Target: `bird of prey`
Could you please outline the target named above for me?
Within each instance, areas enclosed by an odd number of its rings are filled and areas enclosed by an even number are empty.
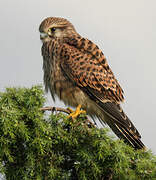
[[[48,17],[42,21],[39,27],[40,34],[40,38],[43,44],[42,47],[43,64],[44,78],[45,90],[48,91],[49,90],[54,100],[56,95],[66,104],[77,108],[75,113],[81,112],[81,108],[87,112],[91,117],[97,117],[100,121],[105,123],[109,125],[109,126],[119,138],[123,139],[124,141],[128,143],[136,149],[141,149],[145,148],[144,144],[142,143],[140,134],[133,124],[127,116],[123,111],[120,105],[124,99],[123,95],[123,91],[108,64],[105,56],[98,46],[88,39],[83,37],[77,33],[73,25],[67,20],[63,18],[57,17]]]

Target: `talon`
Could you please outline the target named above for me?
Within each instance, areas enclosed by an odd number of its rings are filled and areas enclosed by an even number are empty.
[[[71,113],[72,113],[75,111],[73,110],[72,109],[68,107],[67,110]]]
[[[75,111],[71,110],[73,109],[68,108],[69,111],[71,112],[68,117],[68,118],[72,117],[70,118],[75,119],[81,114],[85,114],[87,112],[85,110],[81,110],[81,105],[78,105]]]

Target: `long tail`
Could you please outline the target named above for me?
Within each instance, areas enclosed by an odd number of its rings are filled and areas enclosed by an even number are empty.
[[[108,102],[104,103],[100,102],[98,104],[100,107],[102,111],[108,118],[105,119],[105,121],[117,136],[122,139],[127,143],[134,147],[136,149],[146,149],[145,145],[143,144],[141,140],[141,136],[138,131],[133,124],[126,115],[123,111],[120,105],[115,104],[115,103]]]

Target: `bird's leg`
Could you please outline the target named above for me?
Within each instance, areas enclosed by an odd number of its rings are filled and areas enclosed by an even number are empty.
[[[85,110],[81,110],[81,105],[78,105],[75,111],[74,112],[71,108],[67,108],[67,110],[71,112],[68,117],[68,118],[72,117],[70,118],[75,119],[81,114],[85,114],[87,112]]]
[[[86,114],[86,111],[85,110],[81,110],[81,105],[78,105],[75,111],[70,108],[67,108],[67,111],[71,112],[70,113],[68,116],[68,118],[72,118],[72,120],[76,118],[81,114],[85,114],[84,113]],[[87,117],[86,115],[86,119],[85,123],[88,127],[92,128],[90,127],[96,127],[95,124],[92,123]],[[81,123],[79,122],[77,125],[78,125]]]

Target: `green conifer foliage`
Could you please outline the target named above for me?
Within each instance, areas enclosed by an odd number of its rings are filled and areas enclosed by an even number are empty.
[[[86,115],[80,115],[77,119],[73,120],[69,119],[66,114],[58,113],[50,113],[50,115],[40,110],[40,108],[44,106],[45,100],[42,88],[38,86],[35,86],[30,89],[24,88],[7,88],[5,92],[0,93],[0,172],[4,174],[7,180],[78,180],[102,180],[106,179],[121,180],[152,180],[156,179],[156,158],[150,151],[146,152],[142,150],[137,151],[120,140],[115,140],[108,135],[108,129],[104,128],[99,129],[91,126],[87,123],[87,119]]]

